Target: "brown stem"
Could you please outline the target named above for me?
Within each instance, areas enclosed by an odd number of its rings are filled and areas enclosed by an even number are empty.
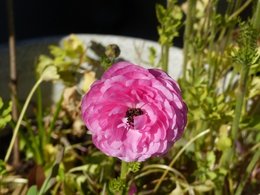
[[[17,95],[17,78],[16,61],[16,57],[15,38],[14,17],[13,10],[13,0],[7,0],[7,16],[8,20],[9,40],[9,51],[10,79],[10,85],[12,106],[12,117],[14,121],[17,121],[18,116],[17,103],[16,99]],[[18,165],[19,161],[19,143],[17,137],[16,139],[13,150],[13,164],[14,166]]]

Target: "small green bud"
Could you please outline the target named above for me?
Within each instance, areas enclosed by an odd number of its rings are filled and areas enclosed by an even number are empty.
[[[109,182],[109,187],[111,191],[116,192],[121,192],[126,188],[125,181],[119,178],[115,179],[114,179]]]
[[[114,44],[111,44],[107,46],[105,51],[105,55],[109,58],[115,59],[116,58],[120,55],[120,49],[118,45]]]
[[[140,167],[141,163],[139,162],[131,162],[129,163],[128,164],[128,169],[134,173],[138,172],[140,169]]]

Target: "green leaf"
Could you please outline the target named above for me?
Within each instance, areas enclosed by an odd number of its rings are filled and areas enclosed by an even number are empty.
[[[56,67],[54,66],[49,66],[45,68],[42,74],[42,76],[43,80],[47,81],[56,80],[60,78]]]
[[[206,184],[201,184],[193,186],[194,190],[201,193],[211,191],[214,187],[214,183],[208,180],[204,183]]]
[[[26,195],[37,195],[38,194],[37,187],[38,186],[34,185],[30,187]]]
[[[172,195],[184,195],[184,193],[180,186],[178,182],[176,182],[176,188],[169,194]]]
[[[4,106],[1,96],[0,98],[0,129],[4,128],[8,122],[10,122],[12,118],[11,116],[12,104],[10,101],[8,107],[4,108]]]
[[[7,172],[6,167],[6,165],[4,161],[0,159],[0,176],[5,174]]]
[[[61,48],[53,45],[52,45],[49,47],[50,51],[50,52],[53,56],[60,57],[64,58],[66,55],[66,51],[65,53],[64,49]]]
[[[0,110],[3,106],[3,102],[1,96],[0,99]]]
[[[149,63],[154,66],[155,66],[155,61],[157,53],[156,54],[156,49],[153,47],[149,47]]]
[[[210,167],[214,165],[216,158],[216,157],[213,151],[209,152],[208,152],[206,157],[209,168]]]
[[[81,166],[75,167],[69,170],[70,173],[75,172],[79,172],[77,171],[84,172],[91,174],[94,174],[92,175],[96,174],[99,167],[99,165],[97,164],[86,164]]]
[[[217,149],[221,151],[225,151],[227,149],[231,147],[232,143],[231,139],[230,138],[225,136],[221,136],[218,140],[216,144]]]
[[[166,10],[165,9],[162,5],[158,4],[156,6],[156,12],[157,18],[159,22],[159,23],[163,23],[164,18]]]
[[[43,195],[47,193],[55,183],[56,181],[56,177],[58,174],[59,168],[59,164],[60,164],[63,157],[64,152],[64,148],[62,146],[60,150],[57,154],[56,159],[56,160],[52,168],[50,173],[46,179],[45,180],[40,190],[39,195]]]
[[[36,72],[38,75],[41,75],[47,66],[54,65],[54,63],[53,59],[52,59],[49,57],[45,55],[40,55],[38,65],[37,63]]]

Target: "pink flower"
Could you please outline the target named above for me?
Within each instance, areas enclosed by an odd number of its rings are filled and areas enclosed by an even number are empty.
[[[158,69],[148,69],[126,62],[119,62],[106,71],[100,80],[94,82],[89,91],[82,99],[82,118],[92,135],[93,142],[101,151],[110,156],[116,157],[127,162],[136,161],[143,161],[150,157],[162,155],[168,151],[175,141],[181,137],[187,121],[187,108],[181,97],[181,92],[177,82],[164,72]]]

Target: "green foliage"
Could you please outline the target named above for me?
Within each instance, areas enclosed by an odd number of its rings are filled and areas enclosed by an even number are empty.
[[[4,104],[1,97],[0,98],[0,130],[5,127],[7,123],[11,121],[11,116],[12,104],[10,101],[9,104],[7,107],[4,107]]]
[[[155,61],[157,53],[156,54],[156,49],[154,47],[150,47],[149,50],[149,64],[152,64],[150,65],[155,66]]]
[[[234,52],[233,56],[234,60],[238,62],[240,64],[248,66],[251,65],[258,64],[259,67],[259,62],[260,56],[258,52],[257,43],[257,33],[250,22],[242,22],[240,25],[240,34],[238,40],[238,47],[234,49],[233,54]]]
[[[59,152],[57,154],[55,162],[51,168],[49,175],[47,177],[41,187],[40,192],[39,190],[39,195],[42,195],[48,193],[54,185],[56,181],[56,176],[58,175],[59,167],[60,164],[62,160],[64,151],[64,148],[61,147]]]
[[[38,186],[34,185],[30,187],[26,195],[38,195],[38,192],[37,187]]]
[[[109,189],[113,192],[122,192],[126,187],[125,181],[119,178],[115,179],[112,179],[109,183]]]
[[[176,5],[177,0],[169,0],[168,3],[167,8],[164,8],[162,5],[158,4],[156,6],[156,12],[157,18],[160,24],[160,26],[158,26],[158,31],[160,39],[159,38],[159,43],[163,45],[167,45],[171,46],[174,38],[178,36],[179,35],[178,30],[180,28],[181,24],[182,15],[183,15],[180,7]]]
[[[0,158],[0,177],[6,174],[7,172],[6,167],[6,163],[2,160]]]
[[[42,55],[39,57],[39,61],[37,65],[36,70],[37,75],[39,75],[43,74],[45,69],[50,66],[54,68],[57,73],[60,77],[66,84],[71,85],[75,83],[76,81],[76,77],[75,77],[81,64],[85,62],[86,62],[86,48],[84,44],[79,38],[74,35],[72,35],[67,39],[63,40],[61,47],[55,46],[50,46],[50,52],[52,56],[53,57],[45,56],[47,55]],[[53,75],[48,76],[50,77],[55,76],[53,77],[57,78],[57,76]],[[46,73],[50,73],[53,71],[47,71],[49,72],[44,72]]]
[[[185,39],[188,45],[187,54],[187,68],[185,76],[179,80],[183,93],[184,98],[189,110],[188,117],[189,120],[185,135],[187,141],[205,129],[210,129],[211,133],[207,135],[203,141],[199,140],[194,143],[194,147],[186,152],[182,160],[186,160],[186,166],[195,166],[193,173],[193,182],[204,186],[209,180],[212,183],[207,187],[199,187],[195,190],[200,194],[207,191],[213,191],[218,194],[222,194],[224,189],[225,184],[230,191],[235,191],[235,185],[242,184],[236,178],[243,174],[245,169],[239,171],[236,167],[246,167],[247,165],[245,156],[241,157],[245,151],[241,151],[234,143],[239,143],[240,147],[244,148],[255,145],[259,142],[259,133],[258,129],[259,121],[259,101],[260,94],[259,87],[259,76],[257,76],[259,69],[259,45],[257,45],[257,39],[258,35],[250,22],[241,22],[229,15],[233,8],[233,2],[230,2],[230,11],[221,16],[215,11],[219,1],[211,1],[201,8],[200,13],[202,17],[198,15],[193,20],[191,32],[192,42]],[[237,100],[244,94],[246,99],[242,104],[241,108],[237,106]],[[242,73],[242,68],[249,70],[250,77],[246,78]],[[234,120],[238,127],[236,140],[234,137]],[[240,119],[237,121],[237,110],[241,111]],[[226,158],[228,163],[227,166],[223,163]],[[234,29],[235,26],[239,26],[239,29]],[[209,22],[203,22],[205,18]],[[236,9],[233,14],[237,14]],[[233,35],[238,32],[238,36]],[[236,156],[232,156],[233,151]],[[254,156],[251,152],[249,156]],[[227,180],[232,183],[227,184]],[[197,7],[200,3],[196,2]]]
[[[47,81],[56,80],[60,78],[59,74],[58,76],[57,68],[54,66],[47,66],[44,70],[42,74],[42,76],[43,80]]]
[[[128,170],[134,173],[138,172],[140,169],[141,163],[139,162],[131,162],[127,164],[128,166]]]

